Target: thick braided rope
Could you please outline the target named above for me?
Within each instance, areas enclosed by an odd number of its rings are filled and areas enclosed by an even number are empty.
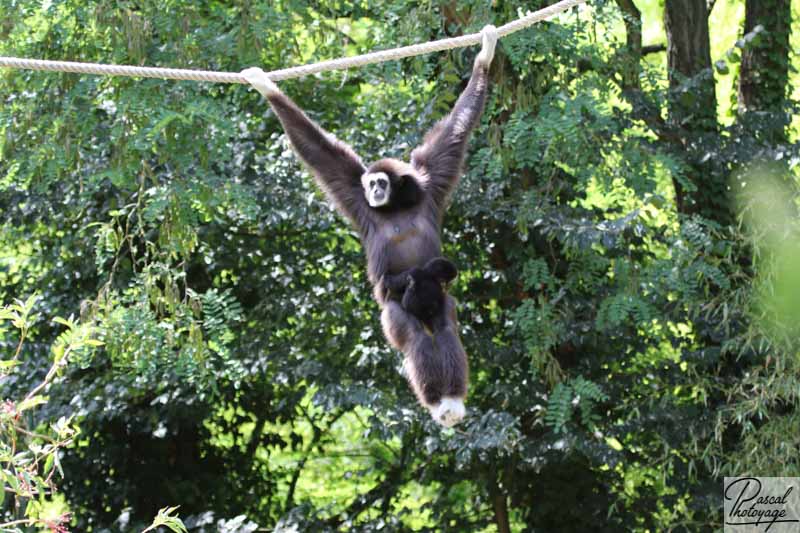
[[[149,67],[145,67],[28,59],[8,57],[0,57],[0,67],[99,75],[106,75],[231,83],[248,84],[247,80],[239,73]],[[480,32],[461,36],[350,57],[342,58],[277,70],[265,73],[270,80],[277,81],[300,77],[325,71],[346,69],[440,51],[479,44],[483,38]],[[575,6],[585,3],[588,0],[561,0],[561,1],[513,21],[498,28],[498,35],[502,37],[521,30]]]

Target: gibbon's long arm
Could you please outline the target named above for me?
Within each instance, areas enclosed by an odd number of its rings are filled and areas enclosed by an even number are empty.
[[[317,125],[258,68],[250,68],[241,73],[262,95],[267,98],[273,110],[277,115],[297,154],[312,172],[317,182],[340,213],[346,216],[358,229],[362,229],[369,209],[360,180],[366,169],[360,158],[348,145],[340,141]]]
[[[487,25],[482,31],[483,37],[483,48],[475,60],[472,74],[469,83],[458,99],[451,113],[439,122],[426,134],[423,144],[416,148],[411,155],[411,164],[427,178],[426,188],[431,194],[437,209],[442,212],[451,193],[457,184],[461,174],[469,136],[472,130],[478,123],[485,103],[489,81],[488,74],[498,36],[496,28]]]

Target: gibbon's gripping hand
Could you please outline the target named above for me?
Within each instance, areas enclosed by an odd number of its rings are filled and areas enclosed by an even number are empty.
[[[380,284],[388,290],[395,293],[402,293],[411,281],[411,277],[405,272],[397,275],[385,274],[380,278]]]
[[[494,54],[496,45],[499,35],[496,27],[492,25],[487,25],[481,30],[482,38],[482,50],[476,58],[476,62],[486,67],[487,67],[491,64]]]
[[[276,94],[280,94],[280,90],[276,84],[269,79],[261,68],[253,67],[244,70],[240,73],[251,85],[253,87],[265,97]]]

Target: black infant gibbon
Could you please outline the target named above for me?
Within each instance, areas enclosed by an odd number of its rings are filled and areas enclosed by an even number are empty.
[[[366,166],[350,147],[319,127],[258,68],[245,69],[242,74],[267,100],[280,121],[297,155],[313,173],[316,181],[341,214],[347,217],[359,233],[367,258],[368,277],[373,287],[374,297],[382,309],[381,322],[387,341],[404,354],[404,367],[413,391],[437,422],[448,427],[458,423],[465,415],[464,400],[467,394],[468,362],[459,337],[455,300],[449,294],[444,297],[441,319],[430,332],[417,317],[405,310],[384,284],[385,276],[400,274],[442,255],[440,232],[444,212],[461,174],[469,136],[482,114],[489,82],[488,73],[498,37],[496,28],[487,25],[482,31],[482,50],[475,59],[472,75],[450,114],[435,125],[427,134],[422,145],[412,151],[410,164],[394,159],[383,159]]]
[[[383,284],[391,293],[391,297],[396,297],[400,299],[402,307],[418,319],[432,332],[446,326],[447,318],[444,313],[445,299],[446,294],[445,285],[457,277],[458,272],[454,264],[445,258],[433,258],[422,268],[414,267],[403,273],[395,275],[390,274],[384,275]]]

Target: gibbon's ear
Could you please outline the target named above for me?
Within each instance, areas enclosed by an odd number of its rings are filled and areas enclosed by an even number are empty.
[[[428,262],[425,268],[427,273],[443,283],[449,282],[456,278],[458,274],[457,269],[453,263],[446,259],[442,258],[435,258]]]
[[[390,175],[390,183],[393,191],[397,191],[401,189],[406,182],[407,176],[405,175]]]

